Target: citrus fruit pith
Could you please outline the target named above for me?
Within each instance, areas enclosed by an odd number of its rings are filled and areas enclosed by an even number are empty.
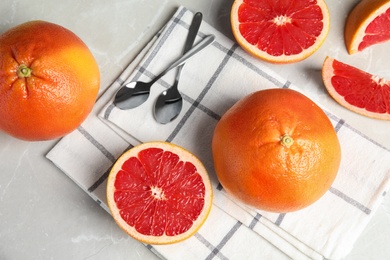
[[[215,129],[212,144],[212,149],[215,169],[220,182],[227,193],[246,204],[259,209],[274,212],[289,212],[301,209],[315,202],[329,189],[337,174],[341,158],[341,150],[337,135],[330,121],[324,112],[312,101],[301,93],[288,89],[270,89],[255,92],[241,99],[222,116]]]
[[[390,25],[390,0],[362,0],[355,6],[349,14],[345,25],[344,36],[346,47],[349,53],[352,54],[363,51],[365,49],[373,45],[385,42],[390,40],[390,33],[389,29]]]
[[[300,61],[308,57],[316,51],[322,44],[326,38],[330,25],[329,11],[324,0],[296,0],[292,1],[258,0],[235,0],[233,4],[230,17],[233,34],[235,38],[242,48],[254,56],[273,63],[290,63]]]
[[[186,150],[174,144],[162,142],[149,142],[134,147],[123,154],[114,165],[110,173],[107,184],[107,199],[113,218],[124,231],[137,240],[150,244],[169,244],[181,241],[190,237],[200,228],[208,216],[212,203],[213,196],[211,182],[203,165],[196,157]]]
[[[340,104],[350,110],[369,117],[385,120],[390,120],[390,81],[380,77],[376,76],[352,66],[341,62],[329,57],[327,57],[324,62],[322,70],[322,76],[325,87],[331,96]]]
[[[82,40],[71,31],[59,25],[43,21],[31,21],[12,28],[0,36],[0,130],[18,138],[28,140],[45,140],[60,137],[76,129],[91,111],[96,100],[100,84],[100,74],[98,66],[91,52]]]

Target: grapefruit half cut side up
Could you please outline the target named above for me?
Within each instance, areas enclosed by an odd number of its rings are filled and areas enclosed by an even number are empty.
[[[390,81],[380,77],[371,74],[357,68],[341,62],[327,56],[323,65],[322,72],[322,76],[325,87],[331,96],[340,104],[348,109],[360,114],[377,119],[390,120]]]
[[[390,40],[390,0],[361,0],[352,10],[348,16],[346,22],[344,35],[346,47],[350,55],[359,52],[373,45],[385,42]]]
[[[136,146],[123,154],[114,165],[110,173],[107,184],[107,201],[113,217],[117,224],[132,237],[142,242],[150,244],[169,244],[181,241],[190,237],[200,228],[208,216],[211,208],[213,195],[211,183],[206,170],[203,165],[196,157],[186,150],[173,144],[164,142],[151,142]]]
[[[254,56],[267,61],[275,63],[290,63],[299,61],[308,57],[316,51],[322,44],[326,38],[329,30],[330,22],[329,12],[325,2],[321,0],[270,1],[264,0],[235,0],[233,4],[230,17],[233,34],[240,46],[245,50]]]

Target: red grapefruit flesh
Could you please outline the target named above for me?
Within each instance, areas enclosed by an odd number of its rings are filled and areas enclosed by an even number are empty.
[[[390,120],[390,81],[380,77],[371,74],[357,68],[341,62],[327,56],[323,65],[322,75],[325,86],[330,95],[341,105],[355,112],[369,117],[386,120]]]

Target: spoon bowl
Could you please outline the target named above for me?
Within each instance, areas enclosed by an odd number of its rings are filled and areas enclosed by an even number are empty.
[[[177,94],[179,92],[174,92],[172,88],[170,88],[166,90],[158,97],[154,106],[158,109],[154,109],[154,116],[158,122],[162,124],[166,124],[172,121],[179,115],[181,110],[182,110],[183,102],[182,96],[180,94],[174,98],[170,100],[166,99],[170,94],[171,93]]]
[[[137,82],[131,82],[117,92],[115,100],[115,105],[116,105],[122,109],[129,109],[134,108],[140,105],[146,101],[148,99],[150,91],[150,86],[151,88],[150,82],[143,82],[139,81]]]
[[[174,120],[180,113],[183,104],[183,100],[181,95],[178,90],[178,81],[180,76],[180,72],[183,66],[179,66],[178,70],[174,84],[169,88],[161,93],[156,100],[153,111],[153,114],[156,120],[157,121],[162,124],[166,124]]]

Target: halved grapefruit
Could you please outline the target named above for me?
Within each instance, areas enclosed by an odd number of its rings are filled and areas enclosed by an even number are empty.
[[[322,72],[322,76],[325,87],[331,96],[340,104],[348,109],[360,114],[377,119],[390,120],[390,81],[380,77],[371,74],[352,66],[346,64],[329,57],[327,57],[323,65]]]
[[[275,63],[290,63],[299,61],[308,57],[316,51],[322,44],[326,38],[329,30],[330,22],[329,12],[326,3],[322,0],[269,1],[267,0],[235,0],[233,4],[230,17],[233,34],[240,46],[245,50],[254,56],[267,61]]]
[[[150,244],[169,244],[181,241],[193,235],[202,225],[210,212],[213,196],[211,183],[206,170],[201,162],[196,157],[186,150],[174,144],[163,142],[149,142],[134,147],[123,154],[114,165],[110,173],[107,184],[107,201],[113,217],[117,224],[128,234],[139,241]]]
[[[346,47],[349,54],[360,52],[370,46],[390,40],[390,0],[361,0],[352,10],[348,16],[346,22],[344,35]]]

